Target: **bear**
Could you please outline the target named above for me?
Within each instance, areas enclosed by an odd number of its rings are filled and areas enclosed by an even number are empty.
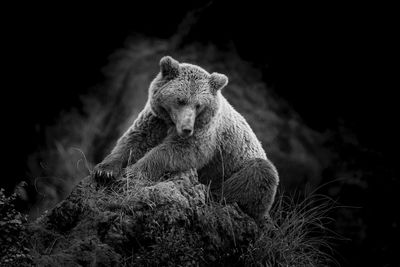
[[[96,181],[107,181],[124,175],[133,179],[140,178],[154,180],[160,179],[165,173],[181,172],[196,168],[200,182],[208,186],[213,196],[228,203],[236,202],[243,211],[259,222],[267,218],[274,200],[279,181],[278,171],[268,158],[260,142],[243,116],[232,107],[220,91],[228,84],[228,76],[216,72],[210,73],[197,65],[186,63],[181,63],[169,56],[165,56],[159,61],[160,71],[150,84],[147,103],[132,125],[119,139],[109,155],[95,167],[92,173]]]

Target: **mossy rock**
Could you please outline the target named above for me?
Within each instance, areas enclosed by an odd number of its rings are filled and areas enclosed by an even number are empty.
[[[176,266],[243,265],[241,255],[247,250],[248,246],[259,234],[259,230],[254,220],[246,215],[235,205],[224,205],[210,200],[206,186],[199,184],[195,170],[189,172],[172,175],[159,182],[123,179],[108,186],[100,186],[89,177],[82,180],[67,198],[41,217],[30,226],[32,249],[35,263],[41,266]]]

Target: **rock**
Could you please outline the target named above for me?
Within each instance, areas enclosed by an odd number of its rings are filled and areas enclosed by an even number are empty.
[[[159,265],[170,266],[241,265],[241,256],[248,246],[259,234],[259,230],[254,220],[246,215],[235,205],[224,205],[211,200],[205,185],[199,184],[195,170],[184,173],[175,174],[160,182],[123,179],[107,187],[97,185],[90,176],[82,180],[67,198],[50,211],[43,215],[30,226],[32,249],[35,263],[40,266],[114,266],[118,265],[147,266]]]

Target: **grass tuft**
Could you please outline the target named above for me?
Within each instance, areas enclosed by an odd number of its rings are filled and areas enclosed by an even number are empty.
[[[263,230],[259,238],[249,245],[247,252],[243,256],[246,265],[254,266],[330,266],[333,264],[339,265],[332,256],[333,252],[331,245],[332,241],[340,238],[337,234],[333,232],[327,227],[332,220],[328,215],[336,206],[335,201],[324,195],[313,194],[298,202],[298,197],[280,194],[276,199],[273,207],[270,213],[270,222]]]

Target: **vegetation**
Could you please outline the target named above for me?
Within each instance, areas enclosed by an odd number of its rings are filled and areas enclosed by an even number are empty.
[[[4,190],[0,188],[0,252],[1,250],[0,259],[0,266],[29,266],[31,262],[31,255],[30,257],[27,241],[27,233],[26,231],[27,215],[22,214],[15,209],[16,193],[8,197],[4,194]]]
[[[330,266],[337,261],[332,258],[333,252],[331,246],[331,242],[338,237],[336,233],[331,232],[327,226],[331,220],[328,216],[329,212],[335,207],[333,202],[330,198],[320,195],[312,195],[300,201],[295,201],[294,197],[280,195],[277,199],[270,214],[271,218],[271,225],[263,230],[259,238],[250,244],[247,252],[244,256],[246,265],[253,266]]]
[[[73,191],[69,197],[29,226],[30,237],[30,248],[35,264],[42,266],[98,265],[103,266],[227,266],[325,266],[330,263],[328,240],[329,234],[324,225],[330,220],[325,216],[331,207],[332,201],[318,197],[312,197],[296,204],[293,199],[281,196],[277,200],[271,212],[271,218],[263,225],[257,226],[253,219],[244,214],[237,205],[228,205],[211,199],[206,186],[198,183],[196,171],[166,176],[163,181],[156,183],[142,180],[138,181],[123,179],[106,187],[95,184],[90,177],[85,178]]]

